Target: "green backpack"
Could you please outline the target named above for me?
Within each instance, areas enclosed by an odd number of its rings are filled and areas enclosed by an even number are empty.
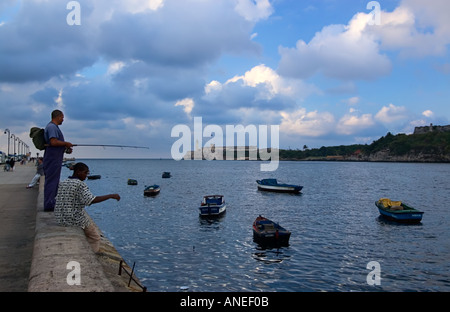
[[[43,128],[33,127],[30,130],[30,138],[32,138],[33,143],[38,150],[45,150],[45,146],[46,144],[44,136],[44,130]]]

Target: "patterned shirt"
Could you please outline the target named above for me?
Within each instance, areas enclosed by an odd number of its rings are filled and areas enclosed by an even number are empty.
[[[78,226],[84,229],[91,224],[90,218],[84,208],[85,206],[89,206],[95,198],[86,183],[76,178],[68,178],[59,184],[54,213],[57,223],[63,226]]]

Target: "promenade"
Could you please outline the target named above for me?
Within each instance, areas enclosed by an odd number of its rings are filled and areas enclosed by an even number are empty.
[[[34,243],[36,215],[36,206],[39,189],[38,185],[31,189],[26,189],[26,187],[33,177],[36,172],[36,168],[33,163],[22,165],[16,163],[14,172],[7,172],[3,171],[3,165],[0,166],[0,282],[0,292],[10,291],[11,292],[20,292],[27,291]]]
[[[130,277],[126,273],[118,274],[120,263],[123,259],[109,240],[102,235],[99,254],[94,253],[89,245],[81,228],[73,227],[61,227],[55,223],[53,212],[43,212],[43,189],[45,178],[41,177],[41,184],[31,189],[25,188],[36,173],[36,168],[33,163],[24,165],[16,164],[14,172],[4,172],[2,165],[0,173],[0,292],[134,292],[143,291],[137,277],[133,276],[138,282],[130,281]],[[131,269],[124,261],[123,266],[130,273]],[[69,280],[68,276],[73,276],[73,282]]]

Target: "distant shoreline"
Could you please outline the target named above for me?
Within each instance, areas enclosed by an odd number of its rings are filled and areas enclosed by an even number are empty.
[[[396,159],[392,160],[386,159],[372,159],[374,160],[365,159],[341,158],[328,158],[322,157],[320,158],[307,158],[303,159],[289,158],[283,158],[278,161],[287,161],[310,162],[322,161],[327,162],[381,162],[404,163],[450,163],[450,161],[444,160],[400,160]],[[178,161],[171,158],[78,158],[79,161],[92,160],[169,160]],[[213,161],[264,161],[262,160],[249,160],[251,159],[243,160],[228,160],[224,159],[222,160],[212,160]],[[180,161],[187,161],[194,160],[196,159],[183,159]],[[212,161],[210,160],[203,159],[201,160],[208,161]],[[76,162],[78,160],[70,160]]]

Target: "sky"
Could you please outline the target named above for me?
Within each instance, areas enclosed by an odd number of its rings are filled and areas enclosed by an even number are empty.
[[[278,147],[288,149],[318,148],[322,146],[369,144],[390,132],[411,134],[416,126],[450,124],[450,18],[450,1],[443,0],[171,0],[0,0],[0,150],[7,152],[7,129],[29,147],[34,157],[37,151],[29,137],[30,127],[45,127],[54,108],[62,110],[66,116],[61,128],[66,140],[74,144],[107,144],[148,147],[144,149],[101,147],[76,147],[72,156],[79,158],[172,158],[171,147],[185,135],[194,135],[194,119],[200,116],[203,128],[209,125],[220,126],[227,137],[226,126],[279,126]],[[192,132],[172,134],[178,124]],[[200,132],[200,146],[206,146],[210,138]]]

